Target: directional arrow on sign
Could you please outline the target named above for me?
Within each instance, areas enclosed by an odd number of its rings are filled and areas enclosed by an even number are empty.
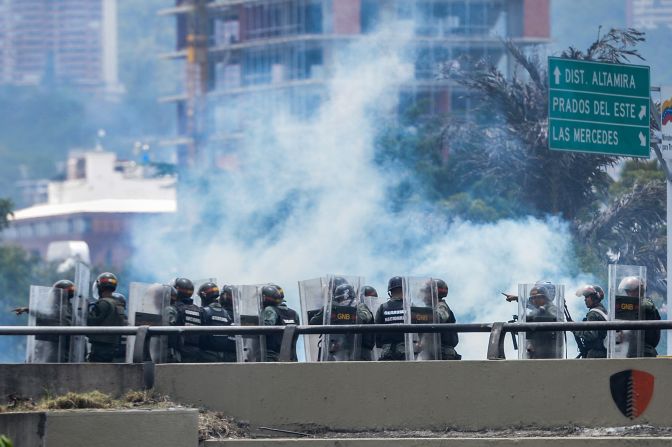
[[[548,100],[548,115],[549,149],[554,150],[638,157],[649,157],[652,134],[649,120],[652,115],[650,87],[650,67],[637,65],[615,64],[565,58],[549,57],[546,73],[546,81],[549,93]]]

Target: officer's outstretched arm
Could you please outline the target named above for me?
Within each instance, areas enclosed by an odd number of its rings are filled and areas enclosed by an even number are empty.
[[[18,316],[29,311],[29,308],[27,307],[18,307],[11,310],[11,312],[13,312]]]

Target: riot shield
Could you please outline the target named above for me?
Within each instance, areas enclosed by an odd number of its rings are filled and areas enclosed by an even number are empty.
[[[320,325],[324,323],[324,314],[323,312],[327,285],[324,278],[315,278],[313,279],[299,281],[298,285],[302,316],[302,320],[308,324],[313,325]],[[307,362],[312,362],[319,361],[323,347],[323,334],[311,334],[309,335],[304,335],[304,343],[305,357]]]
[[[564,285],[554,284],[547,282],[538,282],[534,284],[518,284],[518,321],[531,323],[546,322],[560,322],[565,321],[564,314]],[[564,333],[560,331],[540,331],[536,332],[519,332],[519,359],[543,359],[564,358]]]
[[[129,326],[168,326],[168,309],[171,304],[171,287],[166,285],[132,282],[129,287],[128,314]],[[165,363],[170,361],[169,350],[169,336],[153,336],[150,340],[150,351],[151,359],[156,363]],[[132,362],[135,343],[135,336],[128,336],[126,344],[126,362]]]
[[[438,298],[436,283],[432,278],[402,277],[402,287],[405,324],[430,324],[437,323],[436,310]],[[405,344],[406,360],[438,360],[440,349],[440,335],[436,333],[406,333],[405,338]]]
[[[364,324],[366,322],[360,320],[366,317],[361,317],[364,313],[364,304],[360,296],[360,290],[364,282],[364,278],[355,276],[330,275],[326,276],[326,298],[322,325]],[[362,334],[323,334],[324,343],[321,350],[320,361],[353,361],[361,359]]]
[[[368,290],[366,285],[360,289],[360,294],[361,300],[374,316],[381,305],[386,302],[386,299],[378,296],[377,291],[371,287]],[[362,359],[369,355],[371,360],[377,361],[380,356],[380,348],[375,346],[375,334],[362,334]]]
[[[609,316],[611,320],[632,321],[638,321],[643,319],[642,303],[646,292],[646,267],[640,266],[609,264],[608,269]],[[608,358],[642,357],[644,348],[644,331],[626,330],[608,331]]]
[[[75,288],[75,294],[71,300],[72,312],[72,326],[87,326],[88,307],[90,303],[90,269],[88,265],[82,262],[77,262],[75,266],[75,276],[74,280]],[[86,357],[87,336],[83,335],[71,336],[69,350],[69,362],[84,362]]]
[[[235,325],[244,326],[259,326],[261,313],[263,309],[261,298],[261,290],[264,285],[240,285],[238,286],[232,286],[233,292],[233,301],[234,319]],[[246,336],[238,335],[236,338],[236,346],[238,362],[261,362],[266,360],[265,337],[257,335]]]
[[[28,326],[70,326],[68,307],[69,305],[66,293],[63,289],[38,286],[30,286]],[[27,336],[26,363],[62,363],[67,361],[68,345],[68,337],[63,335],[42,334]]]

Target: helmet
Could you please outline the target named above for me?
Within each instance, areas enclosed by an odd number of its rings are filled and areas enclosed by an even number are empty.
[[[338,303],[349,301],[349,302],[353,302],[356,295],[353,286],[346,284],[341,284],[335,289],[334,293],[333,300]]]
[[[120,303],[125,309],[127,305],[127,301],[124,295],[118,292],[114,292],[113,294],[112,292],[112,298],[119,303]]]
[[[644,283],[639,276],[630,276],[622,279],[618,286],[618,290],[628,292],[628,291],[637,290],[641,287],[644,287]]]
[[[603,289],[598,285],[593,285],[592,287],[594,288],[597,293],[600,300],[604,299],[605,294]]]
[[[448,294],[448,287],[445,281],[441,279],[435,279],[434,281],[436,285],[439,299],[446,297]]]
[[[348,283],[347,279],[341,276],[334,276],[331,280],[331,289],[333,294],[335,294],[336,289],[341,285],[345,284],[349,284]]]
[[[229,285],[224,285],[221,290],[221,292],[219,298],[220,304],[221,304],[226,307],[231,307],[233,303],[233,287]]]
[[[585,285],[581,287],[575,292],[575,293],[577,297],[590,297],[596,300],[600,300],[602,299],[599,294],[595,288],[595,286],[589,285]]]
[[[264,305],[277,305],[281,303],[284,295],[278,288],[277,286],[273,285],[266,285],[261,289],[262,299]]]
[[[191,298],[193,294],[194,290],[194,286],[191,280],[187,278],[176,278],[175,281],[174,286],[177,292],[177,299],[180,300]]]
[[[551,301],[555,299],[555,295],[556,289],[555,285],[549,281],[545,280],[540,280],[535,283],[536,288]]]
[[[402,278],[399,276],[395,276],[391,278],[390,278],[388,282],[388,289],[387,287],[388,292],[392,291],[394,289],[403,287],[402,286]]]
[[[203,305],[208,305],[219,297],[220,291],[218,287],[215,283],[211,282],[206,282],[199,287],[198,291],[198,295],[201,299]]]
[[[56,288],[63,289],[67,294],[67,298],[70,299],[73,297],[76,289],[75,285],[72,281],[64,279],[60,280],[53,284],[52,288]]]
[[[280,295],[281,300],[285,298],[285,296],[284,291],[282,287],[276,284],[270,284],[273,286],[277,289]]]
[[[373,287],[368,285],[363,287],[362,291],[362,295],[366,297],[378,297],[378,294],[375,288],[373,288]]]
[[[118,283],[117,277],[113,274],[108,272],[104,272],[99,275],[96,280],[95,285],[98,290],[110,290],[115,291]]]
[[[544,286],[535,286],[530,290],[529,297],[530,300],[538,298],[543,298],[549,301],[549,297]]]

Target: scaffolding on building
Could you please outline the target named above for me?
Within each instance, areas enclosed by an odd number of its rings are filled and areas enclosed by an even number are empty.
[[[442,63],[468,55],[474,58],[488,58],[496,63],[506,56],[501,41],[506,38],[523,45],[544,43],[548,38],[526,35],[523,14],[524,2],[504,0],[351,0],[340,2],[325,0],[177,0],[175,7],[163,10],[159,14],[176,15],[178,27],[177,49],[161,57],[186,61],[185,92],[163,99],[178,104],[179,130],[190,142],[183,154],[184,161],[191,166],[198,158],[204,135],[221,141],[244,136],[245,123],[254,119],[255,106],[266,110],[281,105],[300,116],[310,116],[323,100],[325,81],[330,77],[334,64],[334,53],[340,48],[374,30],[381,17],[390,15],[415,18],[414,43],[417,52],[414,80],[402,89],[402,103],[423,101],[429,115],[470,110],[462,91],[448,81],[436,79],[437,67]]]

